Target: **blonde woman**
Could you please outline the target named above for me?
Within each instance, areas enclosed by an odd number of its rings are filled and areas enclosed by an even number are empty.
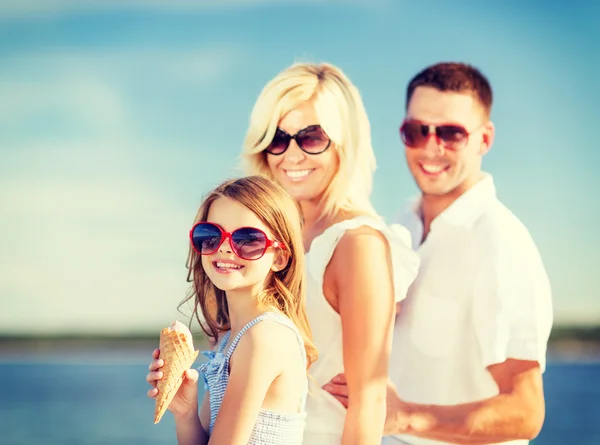
[[[359,92],[339,68],[328,64],[298,63],[281,72],[263,88],[253,109],[243,152],[248,173],[265,175],[282,185],[298,201],[304,221],[303,234],[307,271],[307,315],[320,358],[312,365],[307,411],[307,422],[303,443],[307,445],[380,444],[386,413],[386,392],[392,331],[397,304],[405,297],[407,288],[415,277],[418,263],[405,230],[387,226],[371,205],[370,195],[376,163],[371,143],[370,126]],[[345,372],[349,391],[352,395],[347,410],[322,387],[340,372]]]

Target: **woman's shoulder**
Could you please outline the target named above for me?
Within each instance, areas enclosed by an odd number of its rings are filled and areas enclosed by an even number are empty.
[[[380,267],[380,262],[385,262],[389,255],[391,247],[390,243],[382,227],[377,226],[360,222],[349,227],[341,233],[334,247],[331,262],[333,265],[332,269],[336,269],[340,271],[341,275],[345,276],[348,270],[353,270],[358,267],[361,271],[366,267]]]
[[[355,243],[359,243],[367,236],[380,240],[393,249],[399,244],[403,247],[411,247],[411,235],[407,228],[399,224],[390,224],[386,222],[384,218],[378,215],[364,214],[351,214],[350,216],[342,220],[331,226],[333,230],[339,232],[337,239],[338,243],[343,242],[351,245]]]
[[[331,261],[336,263],[332,269],[339,271],[340,276],[344,277],[348,270],[359,270],[364,274],[369,274],[369,270],[373,271],[383,267],[384,263],[390,260],[391,271],[396,290],[396,301],[402,300],[406,295],[407,288],[415,279],[419,269],[420,261],[418,254],[412,249],[411,234],[407,228],[399,224],[388,224],[383,219],[369,216],[359,216],[352,219],[352,223],[347,225],[345,230],[340,235],[333,250]]]
[[[350,212],[341,215],[322,231],[321,235],[317,238],[324,240],[338,241],[340,237],[345,235],[348,233],[374,233],[377,231],[381,231],[386,225],[384,219],[376,215]]]
[[[316,281],[320,288],[326,270],[333,256],[339,257],[335,262],[342,261],[341,273],[348,273],[346,267],[361,267],[361,256],[375,255],[375,259],[385,260],[387,254],[391,255],[394,274],[403,276],[402,281],[412,281],[416,274],[419,261],[416,253],[411,246],[411,235],[407,228],[398,224],[388,224],[382,216],[362,213],[346,213],[332,224],[317,238],[312,242],[308,264],[308,272]]]

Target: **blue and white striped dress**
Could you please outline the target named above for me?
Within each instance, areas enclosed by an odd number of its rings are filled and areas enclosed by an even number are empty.
[[[294,331],[298,340],[303,362],[306,368],[306,356],[303,340],[297,328],[290,319],[279,313],[268,312],[259,316],[246,324],[235,338],[225,355],[223,351],[230,337],[230,332],[226,333],[217,348],[213,351],[204,351],[203,354],[210,359],[199,367],[199,371],[204,375],[205,389],[209,391],[210,410],[211,414],[209,434],[212,434],[215,422],[227,387],[229,375],[229,360],[243,334],[254,325],[264,320],[270,320],[283,324]],[[302,445],[306,417],[305,406],[308,385],[308,381],[300,405],[300,411],[296,413],[284,413],[261,409],[249,441],[248,445]]]

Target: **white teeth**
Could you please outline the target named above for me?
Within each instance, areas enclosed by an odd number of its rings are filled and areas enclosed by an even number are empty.
[[[303,170],[286,170],[287,177],[288,176],[292,178],[301,178],[306,176],[312,172],[312,169],[307,169]]]
[[[217,262],[216,265],[219,268],[239,269],[241,268],[241,266],[231,263],[221,262]]]
[[[439,173],[446,167],[439,165],[425,164],[421,164],[422,168],[428,173],[434,174]]]

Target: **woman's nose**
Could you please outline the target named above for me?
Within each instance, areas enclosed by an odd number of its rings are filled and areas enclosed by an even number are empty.
[[[298,163],[302,161],[305,157],[305,153],[301,150],[297,143],[295,139],[291,139],[288,148],[284,155],[286,160],[292,163]]]

